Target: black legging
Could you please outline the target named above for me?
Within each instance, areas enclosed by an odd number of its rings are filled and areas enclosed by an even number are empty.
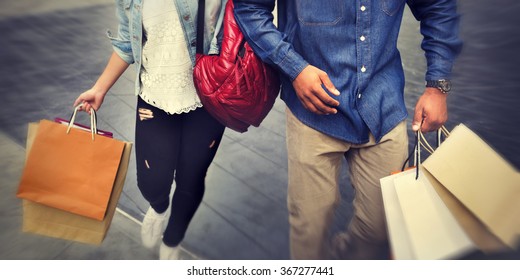
[[[142,194],[156,212],[163,213],[169,207],[169,196],[174,178],[176,185],[172,200],[171,215],[163,237],[163,242],[169,246],[177,246],[183,239],[190,222],[202,200],[205,188],[205,178],[208,168],[214,157],[223,135],[224,127],[202,108],[186,113],[171,115],[145,102],[139,96],[137,105],[135,142],[137,173],[137,184]],[[139,109],[144,109],[148,115],[144,121],[140,117]],[[153,117],[148,117],[151,111]]]

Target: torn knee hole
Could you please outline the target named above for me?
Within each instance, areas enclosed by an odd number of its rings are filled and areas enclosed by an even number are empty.
[[[139,108],[138,111],[139,115],[139,119],[142,121],[152,119],[153,117],[153,112],[149,109],[143,108]]]
[[[214,147],[216,143],[216,142],[214,139],[209,146],[210,149]]]

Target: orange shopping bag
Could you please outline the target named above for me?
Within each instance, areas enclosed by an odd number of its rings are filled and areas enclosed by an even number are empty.
[[[121,160],[125,145],[123,141],[95,135],[95,114],[92,110],[91,119],[92,133],[78,128],[73,128],[72,125],[67,126],[46,120],[40,121],[35,139],[28,156],[18,189],[17,197],[98,220],[103,220]],[[76,107],[70,124],[74,124],[74,119],[77,109]]]

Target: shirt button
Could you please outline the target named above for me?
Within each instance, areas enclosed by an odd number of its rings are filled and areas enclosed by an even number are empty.
[[[365,11],[366,9],[366,8],[363,4],[360,8],[361,11]]]
[[[361,36],[360,39],[361,41],[365,41],[366,39],[366,37],[365,36]]]
[[[363,72],[363,73],[367,71],[365,70],[367,70],[365,66],[363,65],[361,68],[361,72]]]

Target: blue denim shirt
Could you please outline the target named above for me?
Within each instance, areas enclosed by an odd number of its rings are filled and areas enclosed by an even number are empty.
[[[111,39],[114,50],[123,60],[129,64],[135,64],[137,71],[137,77],[135,83],[135,94],[138,95],[140,91],[140,83],[139,76],[141,65],[141,59],[143,42],[142,11],[143,0],[116,0],[116,14],[119,21],[117,36],[113,36],[111,32],[107,30],[107,35]],[[213,0],[206,1],[205,12],[204,45],[204,53],[217,54],[219,53],[222,34],[221,29],[223,18],[225,5],[228,0]],[[184,33],[190,57],[193,65],[195,64],[198,0],[172,0],[176,6]]]
[[[422,44],[427,60],[426,80],[449,79],[454,58],[460,51],[462,44],[458,37],[459,16],[456,10],[456,0],[315,0],[292,0],[278,1],[278,29],[272,24],[274,0],[235,0],[235,14],[237,21],[256,53],[265,61],[276,66],[282,73],[282,98],[295,116],[305,124],[319,131],[342,140],[357,144],[368,142],[370,131],[378,141],[388,132],[408,116],[404,101],[404,74],[397,44],[398,35],[406,2],[421,25],[421,32],[424,37]],[[342,94],[338,96],[330,95],[340,102],[337,115],[317,115],[305,109],[295,94],[292,82],[309,63],[327,72],[331,80]]]

